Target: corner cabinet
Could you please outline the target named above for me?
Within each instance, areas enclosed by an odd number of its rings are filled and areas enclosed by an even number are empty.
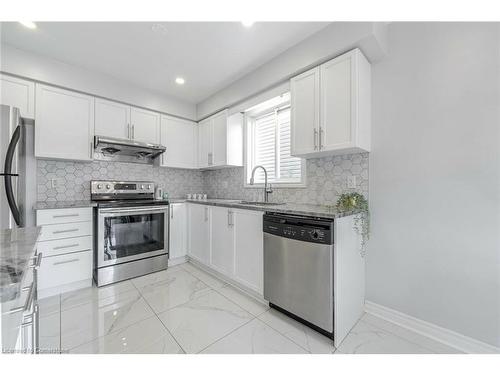
[[[161,144],[166,147],[166,152],[161,155],[161,166],[175,168],[196,169],[198,166],[197,154],[198,148],[198,125],[194,122],[169,116],[161,115],[161,121],[160,136]]]
[[[188,228],[189,236],[188,256],[194,260],[230,280],[239,286],[262,297],[263,293],[263,235],[262,226],[263,212],[250,210],[205,205],[201,203],[188,203]]]
[[[88,161],[92,161],[94,126],[94,97],[41,84],[36,84],[35,131],[35,156],[41,158],[62,159]]]
[[[240,113],[229,115],[227,109],[200,122],[198,128],[198,167],[204,169],[214,169],[229,166],[243,166],[243,115]]]
[[[354,153],[370,151],[371,105],[371,66],[359,49],[355,49],[291,79],[291,155],[301,157],[317,157],[325,155]]]

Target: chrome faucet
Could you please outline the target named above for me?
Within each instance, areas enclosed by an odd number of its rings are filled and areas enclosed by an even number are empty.
[[[264,202],[268,202],[268,195],[273,192],[271,184],[268,185],[268,178],[267,171],[262,165],[258,165],[253,168],[250,181],[250,185],[254,185],[254,175],[257,168],[262,168],[264,172],[265,177],[264,188]]]

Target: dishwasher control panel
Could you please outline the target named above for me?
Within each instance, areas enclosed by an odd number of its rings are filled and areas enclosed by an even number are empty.
[[[265,213],[263,220],[263,232],[282,237],[308,242],[323,244],[333,244],[333,220],[293,215],[287,215],[272,213]]]

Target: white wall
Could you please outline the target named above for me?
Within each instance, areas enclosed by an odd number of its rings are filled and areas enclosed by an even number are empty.
[[[367,299],[493,345],[500,346],[500,137],[500,24],[396,23],[389,26],[389,55],[372,68],[373,80],[373,144],[370,156],[370,202],[372,213],[372,237],[369,245],[367,263]]]
[[[18,49],[6,44],[0,44],[0,71],[43,82],[115,100],[193,120],[196,120],[196,105],[133,85],[110,76],[88,70],[71,65],[34,53]]]
[[[335,22],[289,49],[247,75],[223,89],[197,105],[197,113],[199,120],[219,110],[236,104],[273,87],[304,71],[309,68],[356,47],[360,48],[370,61],[377,61],[384,57],[386,52],[386,30],[388,26],[384,23],[362,22]]]

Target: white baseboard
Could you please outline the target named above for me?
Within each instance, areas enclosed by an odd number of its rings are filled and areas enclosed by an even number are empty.
[[[168,266],[175,266],[180,264],[185,263],[188,261],[188,257],[186,256],[182,256],[180,257],[179,257],[171,259],[168,260]]]
[[[369,301],[365,301],[365,311],[368,313],[412,331],[435,340],[466,353],[481,354],[496,354],[500,353],[500,348],[480,341],[445,328],[433,324],[403,313]]]

